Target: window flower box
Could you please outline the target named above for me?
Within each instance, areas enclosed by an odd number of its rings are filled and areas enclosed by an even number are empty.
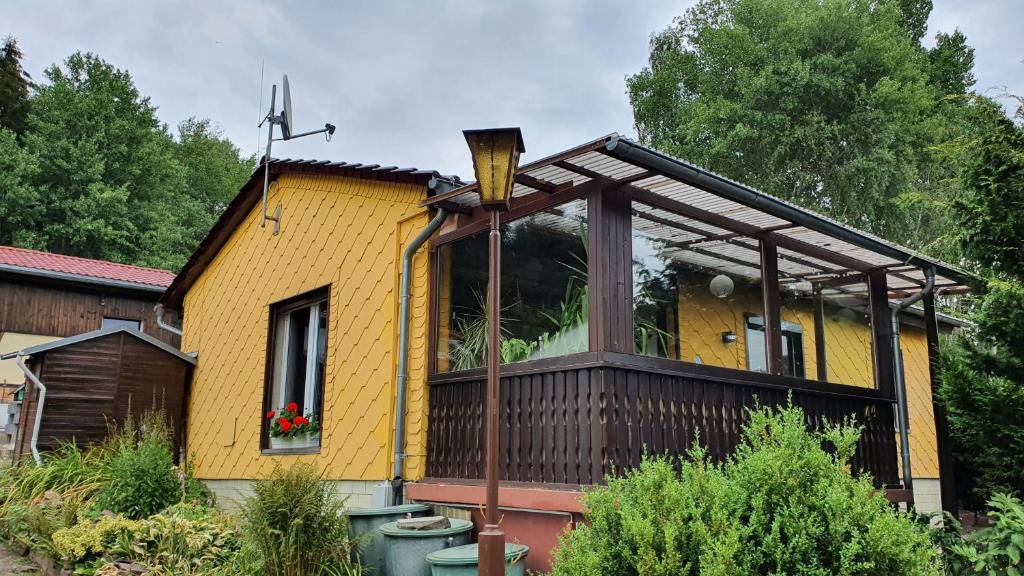
[[[265,415],[269,439],[269,446],[271,450],[286,450],[301,449],[319,446],[320,434],[320,424],[312,414],[303,415],[297,403],[292,401],[287,406],[276,411],[272,410]]]
[[[319,446],[320,433],[308,434],[300,436],[280,437],[270,437],[270,450],[287,450],[300,449]]]

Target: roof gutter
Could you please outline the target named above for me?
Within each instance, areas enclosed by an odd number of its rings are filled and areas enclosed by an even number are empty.
[[[38,439],[47,389],[42,382],[23,361],[24,356],[20,352],[15,358],[15,362],[19,368],[23,371],[27,379],[33,383],[39,390],[39,394],[34,422],[30,446],[33,457],[37,465],[42,465],[42,460],[38,448]]]
[[[897,405],[897,424],[899,429],[903,483],[904,490],[912,490],[912,480],[909,435],[908,409],[905,377],[901,345],[899,316],[905,310],[929,294],[933,290],[935,279],[935,270],[927,267],[924,271],[926,279],[926,285],[915,294],[901,301],[891,309],[891,332]]]
[[[409,337],[412,261],[417,251],[443,223],[447,215],[445,209],[439,208],[433,219],[427,225],[411,242],[403,252],[402,271],[401,275],[397,383],[395,410],[394,459],[392,485],[399,487],[404,477],[404,466],[406,458],[405,447],[405,427],[408,378],[408,345]],[[445,180],[435,178],[430,181],[429,188],[434,189],[452,186]],[[396,489],[394,495],[394,505],[402,504],[402,490]]]
[[[661,174],[687,182],[749,207],[755,208],[815,231],[825,234],[904,263],[939,271],[944,276],[970,285],[977,280],[968,274],[899,248],[877,239],[854,231],[840,224],[759,192],[697,167],[616,135],[605,147],[608,154],[614,157],[644,165]]]
[[[81,283],[98,286],[158,294],[164,293],[165,287],[139,283],[115,280],[83,275],[45,270],[5,264],[0,264],[0,272],[4,272],[53,280]]]

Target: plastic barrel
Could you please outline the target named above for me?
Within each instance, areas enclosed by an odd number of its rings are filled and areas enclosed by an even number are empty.
[[[431,576],[476,576],[478,572],[478,564],[479,552],[477,543],[440,550],[429,554],[425,557],[431,568]],[[525,576],[525,560],[530,548],[522,544],[506,543],[505,548],[505,559],[506,563],[505,576]]]
[[[397,528],[396,522],[384,524],[379,529],[383,535],[386,548],[386,576],[431,576],[431,569],[425,557],[431,553],[447,548],[469,544],[473,525],[471,521],[449,518],[451,524],[449,528],[426,530],[410,530]]]
[[[354,540],[360,538],[360,557],[363,566],[370,569],[370,574],[377,576],[385,575],[385,545],[384,538],[378,530],[381,525],[411,516],[416,517],[424,516],[429,510],[429,506],[421,504],[406,504],[380,508],[360,509],[347,511],[349,523],[349,536]]]

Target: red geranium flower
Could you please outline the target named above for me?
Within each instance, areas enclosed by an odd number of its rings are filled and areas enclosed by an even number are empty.
[[[275,417],[276,413],[276,412],[272,410],[267,412],[266,417],[268,419],[272,419]]]
[[[296,402],[292,402],[287,405],[287,410],[293,413],[293,414],[298,412],[298,406]]]
[[[292,423],[286,418],[281,417],[278,421],[280,427],[283,433],[288,433],[292,427]]]
[[[299,417],[294,418],[294,424],[298,426],[309,424],[309,420],[306,418],[302,416],[297,416]]]

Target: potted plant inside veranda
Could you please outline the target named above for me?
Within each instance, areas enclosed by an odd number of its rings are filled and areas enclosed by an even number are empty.
[[[272,410],[267,413],[268,426],[271,450],[305,448],[318,445],[320,436],[320,424],[312,414],[300,414],[298,404],[292,401],[287,406],[276,411]]]

